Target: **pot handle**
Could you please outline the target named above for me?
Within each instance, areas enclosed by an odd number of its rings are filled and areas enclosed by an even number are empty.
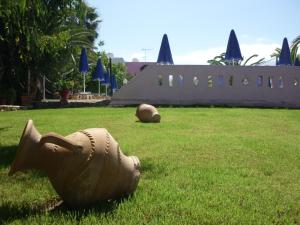
[[[67,150],[71,150],[72,152],[77,153],[81,151],[82,150],[82,146],[62,136],[52,132],[51,132],[47,134],[42,136],[40,140],[40,144],[50,143],[58,145],[67,149]]]

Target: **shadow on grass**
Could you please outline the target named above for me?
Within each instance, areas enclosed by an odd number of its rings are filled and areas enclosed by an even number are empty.
[[[9,167],[12,163],[16,155],[16,154],[18,147],[17,145],[12,145],[14,146],[8,146],[0,147],[0,169]],[[41,171],[37,171],[33,170],[28,173],[34,178],[41,178],[46,176],[47,175],[43,172]]]
[[[10,128],[12,127],[0,127],[0,134],[2,131],[6,131]]]
[[[141,162],[141,171],[143,179],[149,179],[156,178],[162,176],[166,176],[167,174],[167,170],[166,165],[165,165],[161,162],[154,162],[153,159],[146,158],[148,159],[142,159]]]
[[[14,146],[6,146],[0,147],[0,168],[7,167],[11,164],[16,154],[16,153],[18,146],[16,145],[12,145]]]
[[[125,197],[119,198],[117,199],[99,203],[88,207],[83,207],[71,208],[61,200],[58,198],[54,198],[42,203],[33,204],[25,203],[19,205],[15,205],[11,203],[5,203],[0,206],[0,224],[10,223],[16,220],[23,220],[29,217],[34,216],[42,216],[46,214],[56,216],[66,215],[72,219],[79,221],[84,217],[90,214],[106,214],[114,212],[118,207],[118,205],[127,200],[130,199],[130,195]]]

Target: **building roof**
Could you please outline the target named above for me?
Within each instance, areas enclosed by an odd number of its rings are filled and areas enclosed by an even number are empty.
[[[145,66],[155,64],[155,62],[127,62],[125,63],[127,67],[127,72],[132,75],[135,75],[142,70],[143,70]]]

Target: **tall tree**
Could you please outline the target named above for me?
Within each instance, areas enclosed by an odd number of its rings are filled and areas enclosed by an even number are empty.
[[[0,77],[1,84],[0,90],[10,85],[21,93],[35,94],[37,90],[39,79],[42,74],[54,80],[62,73],[70,67],[75,67],[74,61],[78,56],[82,46],[86,47],[93,51],[94,43],[93,43],[97,36],[97,27],[100,22],[94,8],[89,7],[84,1],[78,0],[20,0],[16,1],[6,0],[1,0],[0,5]]]

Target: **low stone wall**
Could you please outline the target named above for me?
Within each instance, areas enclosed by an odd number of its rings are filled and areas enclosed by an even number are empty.
[[[156,105],[173,105],[184,106],[197,105],[204,106],[208,105],[225,106],[264,107],[277,107],[300,108],[300,68],[292,66],[252,66],[219,66],[197,65],[150,65],[113,95],[111,105],[115,106],[134,105],[145,103]]]
[[[68,108],[87,107],[92,107],[105,106],[109,105],[110,101],[110,99],[104,99],[102,100],[70,100],[66,103],[59,102],[61,101],[59,100],[49,100],[43,101],[33,102],[33,108],[38,109],[57,108]]]
[[[29,107],[14,105],[0,105],[0,110],[1,112],[8,111],[15,111],[21,109],[26,109]]]

